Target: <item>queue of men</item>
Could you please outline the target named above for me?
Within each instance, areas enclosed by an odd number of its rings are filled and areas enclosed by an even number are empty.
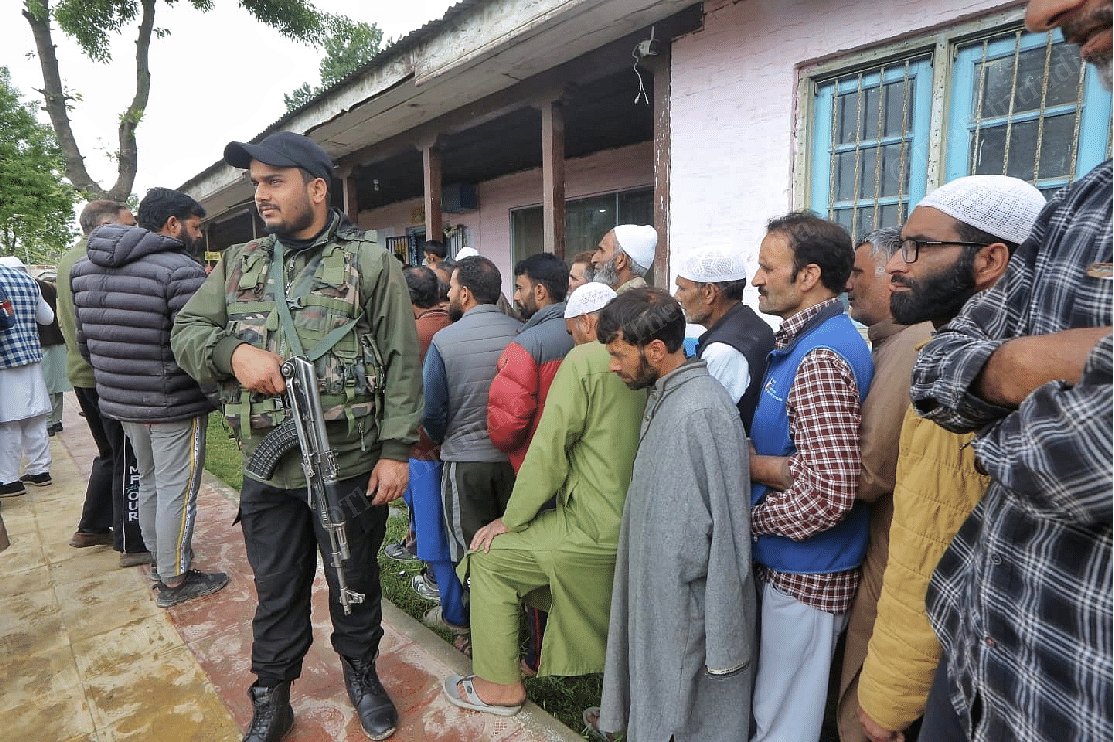
[[[831,685],[842,741],[1107,739],[1114,734],[1111,583],[1112,333],[1111,162],[1051,198],[1012,176],[960,177],[927,194],[904,221],[853,239],[841,225],[806,211],[771,218],[750,271],[741,244],[679,249],[675,296],[646,284],[658,246],[653,227],[621,224],[572,261],[536,254],[514,265],[514,312],[502,296],[503,276],[491,260],[426,243],[423,266],[406,267],[329,203],[334,163],[318,145],[298,134],[278,131],[256,144],[229,142],[224,160],[249,172],[268,235],[230,248],[209,275],[190,256],[205,211],[185,194],[154,188],[139,206],[139,222],[114,202],[92,201],[80,217],[85,237],[60,265],[58,317],[70,348],[70,376],[98,449],[73,547],[113,543],[124,565],[150,561],[160,607],[203,598],[225,587],[229,578],[189,568],[206,415],[217,403],[240,441],[246,466],[239,513],[257,596],[251,657],[253,716],[244,742],[276,742],[295,724],[290,692],[311,642],[310,595],[319,553],[325,553],[333,647],[363,732],[377,741],[394,735],[399,715],[375,668],[383,627],[378,563],[390,501],[406,495],[415,543],[390,544],[397,557],[426,560],[427,623],[468,638],[474,674],[444,678],[443,698],[469,710],[509,717],[527,701],[526,676],[603,674],[601,706],[583,712],[591,736],[610,741],[819,740]],[[297,448],[264,474],[247,464],[292,413],[283,361],[293,355],[312,363],[339,504],[328,508],[347,538],[344,558],[335,551]],[[0,267],[18,347],[0,353],[0,379],[33,389],[36,421],[50,411],[30,373],[41,358],[32,329],[51,319],[30,279]],[[1039,31],[1058,26],[1110,78],[1109,3],[1031,0],[1026,23]],[[43,455],[4,395],[0,401],[1,494],[19,495]],[[124,514],[125,445],[133,448],[138,472],[138,533]],[[528,656],[520,658],[519,614],[530,610]],[[703,327],[691,358],[684,346],[687,326]],[[748,283],[758,291],[758,313],[741,301]]]

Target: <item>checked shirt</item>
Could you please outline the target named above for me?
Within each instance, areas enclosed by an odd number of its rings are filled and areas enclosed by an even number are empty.
[[[850,365],[836,353],[825,348],[817,348],[804,356],[786,400],[791,435],[798,450],[788,461],[794,484],[782,492],[771,491],[752,511],[752,534],[773,533],[801,540],[831,528],[846,516],[855,502],[861,459],[859,432],[861,408],[856,380]],[[794,574],[777,572],[759,564],[757,571],[758,578],[811,607],[837,615],[846,612],[853,601],[861,574],[858,568],[842,572],[821,574]],[[784,348],[818,315],[838,300],[832,299],[804,310],[785,320],[775,336],[775,348]]]
[[[39,338],[36,316],[39,303],[42,299],[41,293],[35,280],[22,271],[0,266],[0,287],[11,303],[17,320],[14,326],[4,331],[0,339],[0,369],[17,367],[40,362],[43,355]]]
[[[1112,338],[1108,334],[1092,351],[1079,384],[1052,382],[1034,391],[1016,411],[987,404],[969,391],[993,350],[1008,339],[1081,327],[1104,327],[1112,323],[1111,164],[1109,160],[1056,196],[1043,211],[1029,239],[1019,247],[1000,282],[970,303],[921,353],[913,374],[912,397],[918,412],[954,432],[980,430],[974,444],[979,460],[993,478],[990,489],[955,538],[936,569],[927,597],[928,611],[946,652],[951,699],[971,740],[1106,740],[1111,738],[1112,667],[1111,528],[1112,504]]]

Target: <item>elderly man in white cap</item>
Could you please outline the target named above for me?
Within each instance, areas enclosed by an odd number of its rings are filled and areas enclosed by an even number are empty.
[[[600,283],[588,283],[575,290],[566,303],[565,320],[577,344],[560,367],[503,517],[478,530],[460,570],[471,578],[471,622],[484,629],[473,633],[473,676],[445,678],[444,691],[451,702],[464,708],[504,715],[516,714],[526,697],[520,674],[518,654],[518,595],[550,614],[538,673],[568,676],[602,672],[620,524],[647,393],[631,390],[609,370],[610,355],[596,339],[595,327],[600,309],[617,294]],[[556,509],[542,509],[554,497]]]
[[[606,284],[620,293],[635,288],[647,286],[644,277],[653,264],[657,242],[657,234],[653,226],[635,225],[620,225],[606,233],[593,253],[592,262],[595,273],[594,280]]]
[[[0,498],[25,493],[25,484],[43,486],[51,484],[50,474],[51,456],[46,427],[46,420],[51,408],[41,367],[42,354],[37,325],[49,325],[55,317],[53,312],[18,257],[0,256],[0,329],[5,339],[0,345],[0,438]],[[21,460],[25,455],[27,459],[25,474],[19,475]]]
[[[905,399],[906,411],[900,434],[888,552],[875,619],[858,683],[858,716],[863,728],[848,739],[896,740],[922,716],[942,651],[925,610],[925,595],[934,568],[961,525],[985,494],[990,479],[979,470],[969,434],[951,433],[917,416]],[[901,245],[886,264],[890,277],[890,309],[894,322],[907,326],[930,321],[937,330],[955,317],[970,298],[994,285],[1003,274],[1013,250],[1027,238],[1046,201],[1036,188],[1018,179],[999,175],[976,175],[957,179],[931,193],[918,204],[901,230]],[[922,734],[922,739],[941,739],[934,734]]]
[[[749,431],[766,365],[766,357],[774,347],[774,335],[770,326],[741,301],[748,279],[747,267],[742,252],[723,246],[713,245],[694,249],[681,262],[675,282],[676,290],[674,296],[683,308],[688,322],[705,327],[706,331],[698,340],[696,355],[706,361],[709,373],[722,384],[736,404],[745,428]]]

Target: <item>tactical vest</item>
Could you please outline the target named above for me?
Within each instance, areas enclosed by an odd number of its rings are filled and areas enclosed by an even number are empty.
[[[287,285],[277,286],[272,264],[277,242],[273,235],[246,243],[234,264],[226,266],[227,327],[232,334],[254,346],[273,352],[285,359],[295,352],[286,335],[275,299],[280,290],[285,297],[293,325],[306,356],[314,362],[325,421],[348,420],[349,432],[357,431],[363,444],[376,441],[378,424],[383,407],[384,364],[368,318],[363,315],[362,305],[367,277],[360,276],[358,258],[360,250],[376,244],[358,230],[342,228],[324,245],[284,256],[283,269],[278,272]],[[267,429],[282,423],[287,415],[283,396],[248,392],[233,378],[221,385],[221,401],[230,426],[243,438],[250,430]]]

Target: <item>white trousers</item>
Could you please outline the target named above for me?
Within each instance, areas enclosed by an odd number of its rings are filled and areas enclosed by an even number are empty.
[[[762,587],[758,664],[753,697],[753,718],[757,730],[751,742],[816,742],[820,736],[825,709],[829,674],[837,641],[847,622],[847,614],[835,615],[811,607],[765,583]]]
[[[47,423],[48,413],[37,416],[0,423],[0,485],[19,481],[21,463],[24,456],[28,459],[24,474],[32,475],[49,472],[52,460],[47,432]]]

